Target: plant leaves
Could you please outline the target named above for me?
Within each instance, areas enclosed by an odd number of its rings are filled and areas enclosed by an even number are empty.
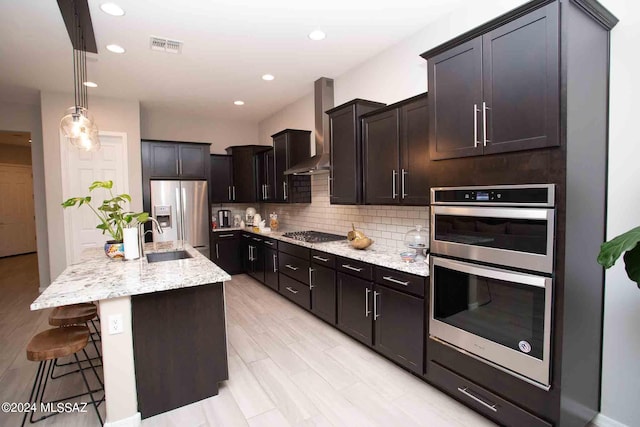
[[[600,252],[596,261],[607,269],[613,266],[623,252],[630,251],[635,248],[640,240],[640,226],[628,231],[601,245]]]
[[[625,269],[629,278],[637,284],[640,289],[640,245],[636,245],[635,248],[625,253],[623,258],[625,263]]]
[[[110,181],[94,181],[90,186],[88,191],[92,191],[97,188],[112,189],[113,185],[113,181],[109,180]]]

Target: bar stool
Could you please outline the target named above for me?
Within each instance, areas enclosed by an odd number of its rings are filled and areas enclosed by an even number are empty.
[[[39,362],[38,368],[29,399],[29,404],[34,403],[39,410],[45,404],[55,404],[83,396],[88,394],[101,424],[103,422],[98,409],[99,404],[103,401],[104,397],[97,401],[94,397],[94,393],[101,391],[103,387],[93,390],[91,389],[78,357],[78,352],[82,351],[86,359],[90,364],[95,376],[102,385],[97,373],[86,352],[86,347],[88,343],[90,333],[88,327],[76,325],[64,327],[49,329],[39,333],[33,337],[27,346],[26,354],[28,360]],[[48,402],[43,401],[49,374],[58,358],[73,355],[83,379],[87,392]],[[31,414],[29,418],[30,423],[41,421],[57,414],[57,412],[43,416],[36,420],[33,419],[35,411],[30,411]],[[22,422],[22,427],[26,423],[28,412],[25,412]]]
[[[48,320],[51,326],[66,327],[74,325],[86,325],[88,328],[91,323],[96,334],[100,337],[98,330],[93,319],[97,318],[97,306],[92,303],[80,303],[53,308]],[[50,379],[56,379],[69,374],[77,372],[77,370],[71,371],[54,377],[55,368],[73,365],[73,361],[65,363],[58,363],[57,360],[51,371]],[[93,346],[96,352],[96,356],[91,358],[91,360],[101,360],[101,352],[97,345],[97,341],[94,337],[94,333],[90,333],[90,338]],[[101,366],[101,363],[97,363],[96,366]]]

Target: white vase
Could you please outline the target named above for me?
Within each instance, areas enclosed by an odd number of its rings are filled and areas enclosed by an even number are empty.
[[[135,226],[131,228],[126,228],[123,230],[124,252],[124,258],[127,260],[132,260],[136,259],[140,257],[138,242],[138,230]]]

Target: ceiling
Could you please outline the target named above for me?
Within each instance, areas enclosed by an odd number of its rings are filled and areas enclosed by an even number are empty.
[[[100,86],[89,90],[89,108],[92,95],[140,100],[143,108],[181,110],[214,117],[257,122],[311,91],[315,80],[323,76],[334,78],[410,35],[459,5],[461,0],[327,0],[316,2],[301,0],[88,0],[99,54],[88,56],[88,77]],[[72,47],[55,0],[0,0],[0,59],[0,88],[18,88],[27,95],[39,90],[71,92],[73,87]],[[182,53],[177,55],[150,50],[151,35],[183,41]],[[114,1],[126,11],[123,17],[108,16],[98,6],[107,1]],[[306,35],[319,27],[328,34],[324,41],[312,41]],[[126,48],[126,53],[119,55],[106,51],[105,46],[112,42]],[[260,78],[265,73],[273,74],[276,79],[268,83]],[[245,100],[245,106],[233,106],[233,100]]]

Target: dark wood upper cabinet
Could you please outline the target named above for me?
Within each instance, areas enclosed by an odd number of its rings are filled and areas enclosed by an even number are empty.
[[[232,170],[232,180],[230,190],[226,190],[230,193],[231,201],[241,203],[250,203],[259,201],[259,193],[260,181],[257,161],[259,156],[265,151],[271,148],[267,146],[257,145],[247,145],[243,146],[232,146],[226,148],[227,153],[231,156]],[[219,193],[224,190],[218,189]]]
[[[385,106],[386,104],[359,99],[354,100],[331,109],[326,112],[330,119],[330,136],[331,146],[330,150],[331,162],[331,168],[329,182],[330,204],[361,204],[363,200],[362,149],[362,137],[360,116]]]
[[[428,205],[428,164],[429,160],[428,143],[428,115],[427,94],[422,94],[367,114],[362,117],[364,157],[364,203],[378,205],[389,204]]]
[[[559,145],[559,43],[558,4],[554,3],[543,7],[488,32],[433,56],[422,54],[428,61],[430,103],[429,114],[431,159],[436,160],[524,150]]]
[[[172,142],[166,141],[142,141],[142,162],[147,176],[151,179],[172,178],[205,179],[209,179],[209,144]]]
[[[273,184],[272,199],[269,200],[274,202],[297,203],[311,203],[311,180],[310,176],[301,176],[285,175],[284,171],[293,166],[297,163],[310,157],[310,131],[290,129],[286,129],[273,135],[274,165],[273,169],[275,174]]]
[[[225,203],[233,201],[232,196],[232,187],[233,183],[232,178],[232,156],[226,155],[219,155],[213,154],[210,156],[211,168],[211,203]]]
[[[257,176],[257,181],[258,201],[262,201],[267,202],[273,200],[274,183],[275,175],[274,168],[275,164],[274,155],[274,150],[272,148],[262,153],[256,154],[255,160]]]

